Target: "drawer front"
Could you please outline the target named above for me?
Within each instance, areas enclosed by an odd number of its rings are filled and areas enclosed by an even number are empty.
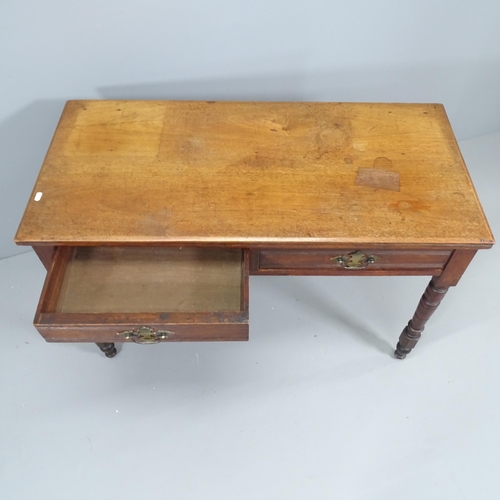
[[[148,326],[137,323],[122,324],[117,322],[111,325],[102,325],[92,324],[88,321],[84,325],[64,324],[58,319],[56,327],[50,319],[34,324],[40,333],[48,342],[134,342],[140,344],[156,344],[161,342],[212,341],[247,341],[249,333],[248,319],[241,318],[233,318],[233,323],[224,324],[216,323],[199,323],[192,325],[183,323],[171,324],[148,322]]]
[[[248,286],[249,264],[248,251],[239,249],[142,247],[60,247],[55,250],[34,321],[36,329],[49,341],[74,342],[134,342],[142,344],[153,344],[161,342],[192,341],[248,340]]]
[[[403,250],[373,249],[336,249],[296,250],[264,249],[258,251],[253,271],[259,274],[310,274],[347,275],[351,274],[398,275],[410,275],[419,274],[439,275],[451,254],[451,250],[435,250],[407,249]]]

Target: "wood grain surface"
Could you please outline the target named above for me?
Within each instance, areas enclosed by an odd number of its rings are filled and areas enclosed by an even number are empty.
[[[180,243],[230,245],[248,247],[271,244],[379,244],[464,246],[487,249],[494,241],[442,105],[433,104],[290,103],[156,101],[68,101],[40,173],[15,240],[19,244],[49,245],[144,244],[175,244]]]

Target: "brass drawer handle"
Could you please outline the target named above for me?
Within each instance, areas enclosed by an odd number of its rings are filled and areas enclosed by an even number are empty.
[[[169,336],[174,335],[174,332],[169,331],[165,330],[159,330],[157,331],[151,328],[146,326],[142,326],[134,330],[129,330],[117,333],[117,335],[124,336],[124,338],[128,340],[130,339],[134,342],[140,344],[158,344],[161,340],[165,340],[169,338]]]
[[[364,269],[369,265],[375,263],[378,257],[371,255],[367,255],[359,251],[355,251],[345,255],[341,255],[333,257],[329,260],[334,260],[339,264],[345,269]]]

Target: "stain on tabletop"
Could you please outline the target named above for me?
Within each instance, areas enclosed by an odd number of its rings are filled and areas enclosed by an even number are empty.
[[[380,189],[399,192],[400,190],[400,172],[393,170],[393,165],[391,160],[386,157],[377,157],[373,162],[373,168],[359,167],[356,175],[355,184],[359,186],[371,187],[377,190]]]
[[[399,172],[372,168],[359,167],[356,175],[355,184],[358,186],[363,186],[377,189],[381,189],[400,192],[400,176]]]
[[[415,212],[429,209],[430,205],[424,203],[419,200],[400,200],[397,202],[389,204],[389,208],[400,212],[403,211],[410,211]]]
[[[391,160],[389,158],[385,157],[376,157],[373,163],[373,168],[380,169],[388,170],[392,170],[393,165]]]

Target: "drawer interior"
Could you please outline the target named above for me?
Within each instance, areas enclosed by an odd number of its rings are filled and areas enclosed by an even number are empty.
[[[129,330],[143,336],[145,327],[154,332],[169,332],[162,339],[172,341],[248,340],[248,296],[249,254],[247,249],[190,247],[132,247],[97,246],[93,247],[56,247],[41,296],[34,323],[39,332],[49,341],[74,341],[103,342],[126,341]]]
[[[77,247],[70,252],[55,309],[56,313],[106,313],[183,312],[236,311],[241,309],[242,291],[242,251],[237,249],[141,247]]]

